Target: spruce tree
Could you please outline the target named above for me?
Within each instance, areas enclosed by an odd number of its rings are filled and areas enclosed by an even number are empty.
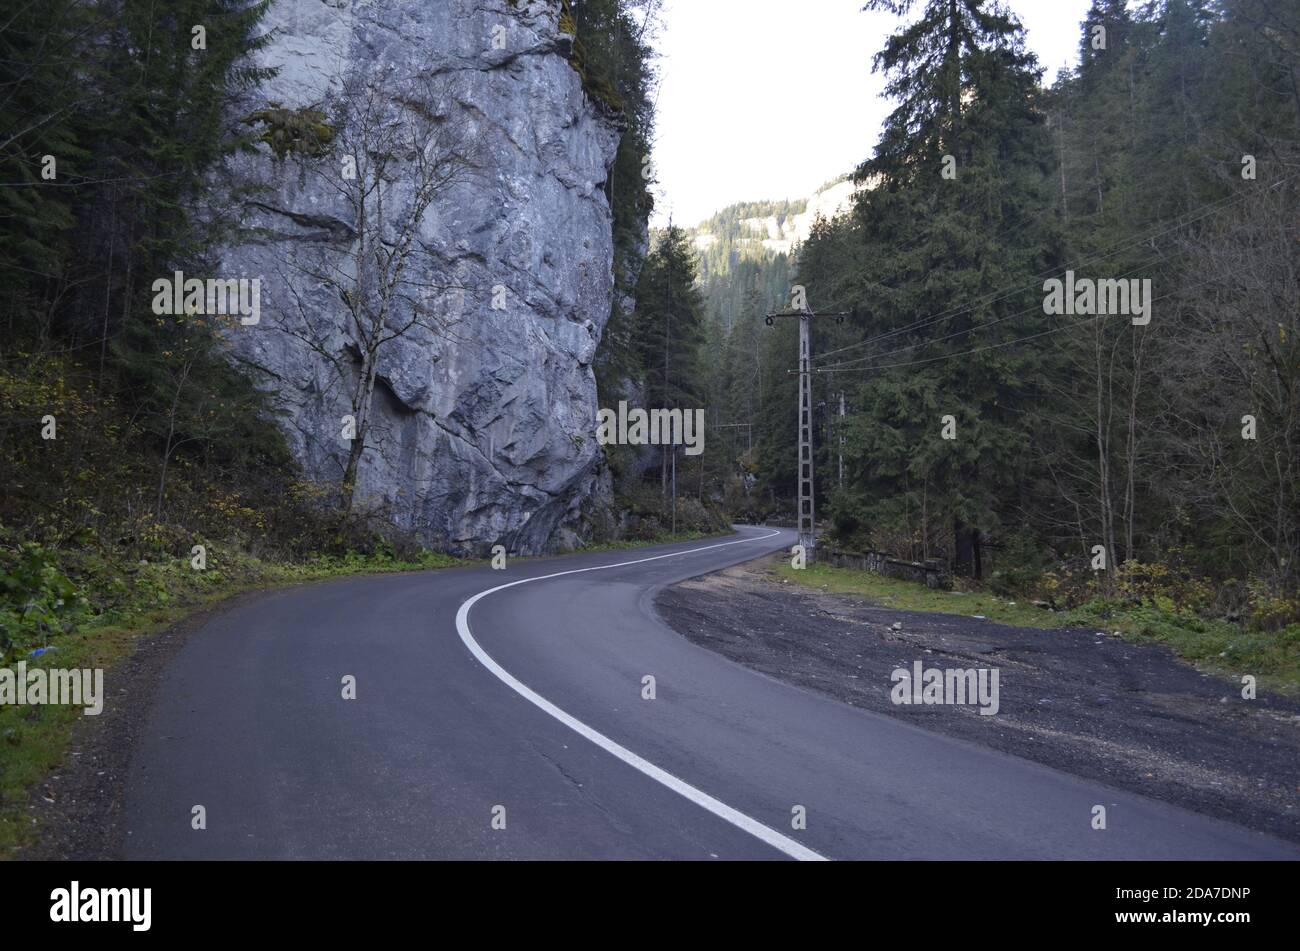
[[[661,235],[648,256],[637,287],[634,340],[644,373],[646,408],[689,410],[702,407],[704,392],[701,382],[701,347],[704,341],[704,303],[696,285],[696,262],[688,239],[682,228],[670,225]],[[665,447],[662,456],[662,478],[665,494],[668,486],[670,447]]]
[[[856,292],[872,313],[868,333],[892,336],[848,358],[828,359],[826,370],[869,378],[859,398],[866,420],[855,439],[856,485],[882,514],[912,509],[923,549],[950,529],[956,570],[980,575],[982,534],[996,528],[1015,500],[1014,481],[1022,471],[1026,445],[1015,407],[1033,402],[1043,367],[1035,351],[1003,345],[1043,327],[1038,276],[1059,254],[1059,237],[1051,217],[1051,146],[1038,98],[1038,69],[1017,21],[997,5],[981,0],[927,0],[917,20],[889,39],[875,64],[889,76],[888,91],[900,104],[888,119],[875,156],[860,167],[859,178],[875,185],[858,204],[858,221],[866,247]],[[866,8],[906,13],[913,3],[873,0]],[[942,439],[942,419],[956,420],[957,439]]]

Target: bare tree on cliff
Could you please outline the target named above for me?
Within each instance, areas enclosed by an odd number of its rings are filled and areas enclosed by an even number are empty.
[[[317,352],[332,369],[350,401],[350,418],[342,421],[341,435],[351,440],[340,488],[340,504],[346,514],[353,509],[359,467],[370,442],[374,391],[383,371],[386,350],[398,339],[422,332],[446,338],[460,318],[466,287],[455,278],[447,253],[426,241],[425,218],[436,202],[476,168],[471,134],[455,109],[449,89],[423,77],[395,83],[360,82],[345,91],[331,126],[322,113],[310,111],[300,131],[315,138],[317,159],[304,168],[338,195],[351,220],[347,222],[315,215],[293,215],[299,225],[324,228],[321,238],[334,245],[347,244],[347,254],[324,254],[310,262],[293,261],[302,284],[329,289],[342,303],[347,314],[346,341],[341,348],[333,326],[321,320],[294,280],[283,281],[294,303],[278,327]]]

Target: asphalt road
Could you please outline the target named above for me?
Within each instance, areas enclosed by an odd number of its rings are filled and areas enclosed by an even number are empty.
[[[735,539],[512,563],[504,572],[483,568],[348,579],[273,593],[224,614],[192,634],[164,675],[130,766],[121,856],[129,858],[518,859],[1267,859],[1300,857],[1296,847],[1267,836],[940,735],[777,682],[693,645],[657,620],[651,605],[656,588],[793,545],[793,532],[743,527]],[[1092,830],[1092,809],[1106,806],[1107,829]],[[356,677],[356,700],[343,700],[343,677]],[[791,827],[795,806],[806,810],[806,830]],[[655,699],[642,699],[645,676],[655,677]],[[207,828],[193,829],[194,806],[203,806]]]

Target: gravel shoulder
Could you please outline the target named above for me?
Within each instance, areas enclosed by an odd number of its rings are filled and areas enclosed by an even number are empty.
[[[906,719],[916,725],[1295,841],[1300,841],[1300,702],[1261,690],[1255,700],[1242,699],[1240,684],[1194,669],[1160,644],[1128,642],[1087,629],[1044,630],[1011,626],[965,616],[897,610],[857,597],[832,594],[789,583],[774,575],[775,555],[663,589],[654,604],[666,622],[691,641],[764,674],[874,712]],[[1001,703],[997,715],[981,716],[977,705],[895,705],[891,700],[891,672],[920,660],[926,668],[998,668]]]

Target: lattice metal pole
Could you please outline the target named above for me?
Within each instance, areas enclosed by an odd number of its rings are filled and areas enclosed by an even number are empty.
[[[842,491],[844,484],[844,458],[843,453],[845,438],[843,430],[844,429],[846,410],[845,395],[842,390],[839,395],[839,418],[836,428],[836,433],[838,445],[838,486]]]
[[[769,314],[766,318],[767,325],[773,325],[777,317],[797,317],[800,322],[799,345],[799,377],[798,516],[799,543],[804,547],[808,561],[815,560],[816,535],[811,370],[811,322],[816,317],[834,317],[840,324],[849,313],[818,314],[805,310]]]
[[[799,471],[798,479],[799,493],[798,525],[799,538],[811,562],[816,545],[814,483],[814,469],[812,431],[811,354],[811,313],[800,316],[799,361]]]

